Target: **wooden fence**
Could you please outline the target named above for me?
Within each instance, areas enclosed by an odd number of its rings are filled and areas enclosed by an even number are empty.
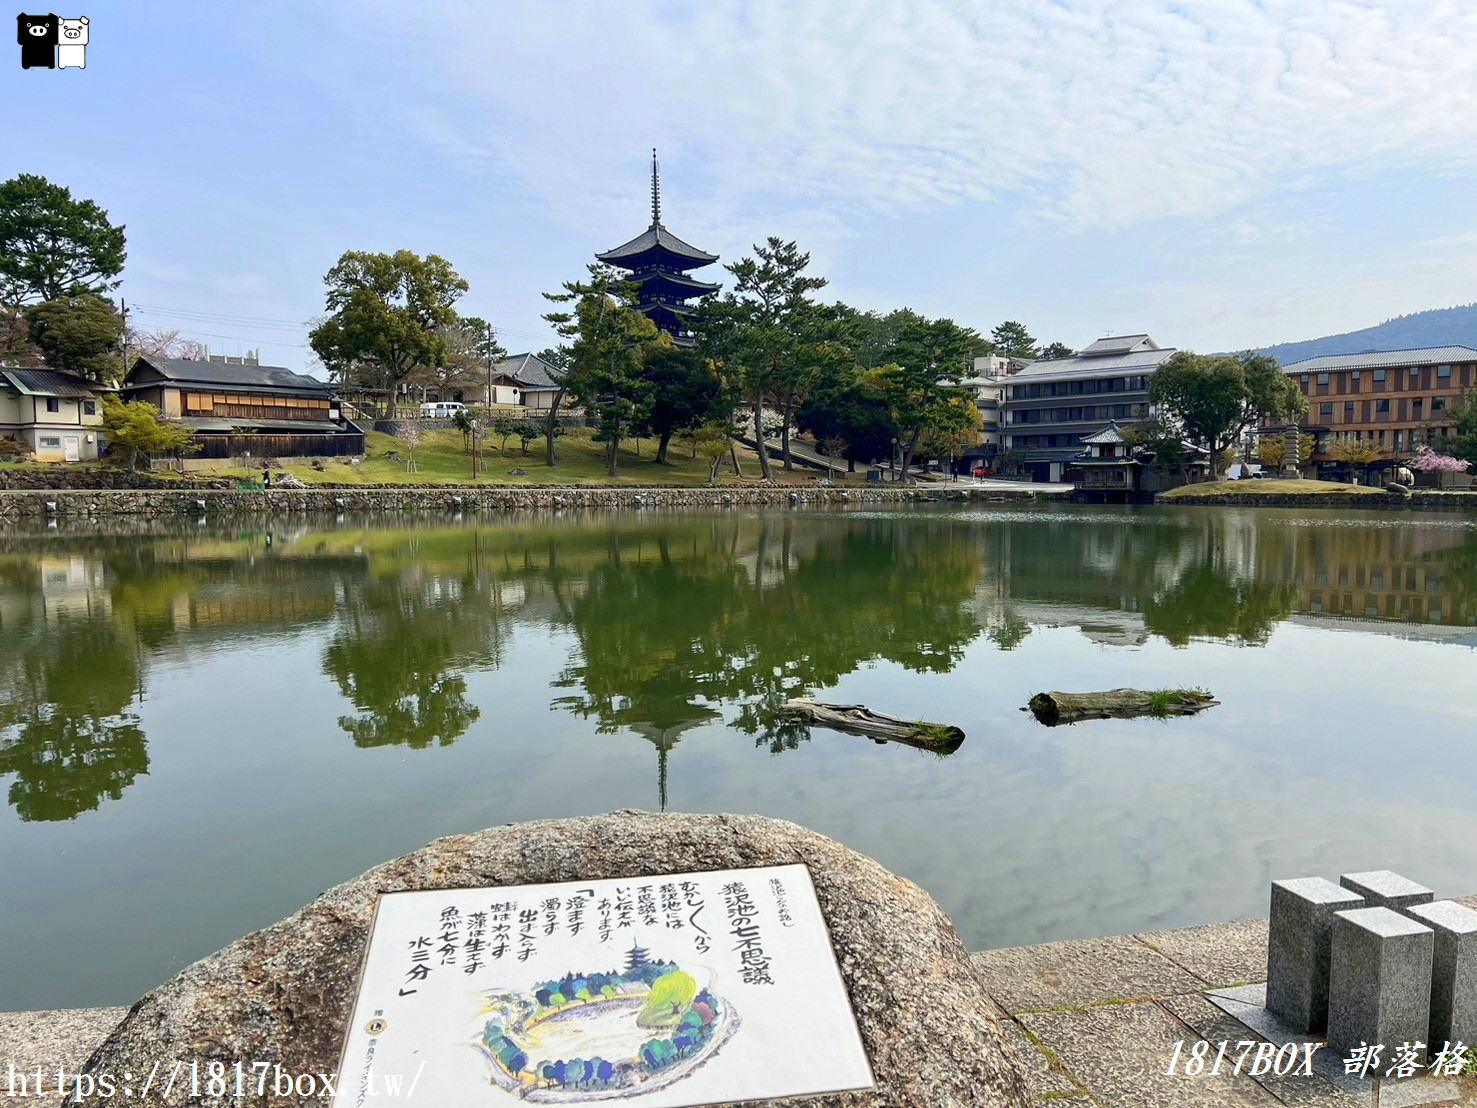
[[[249,453],[253,459],[265,459],[307,457],[339,457],[363,455],[365,451],[365,436],[361,433],[342,433],[311,435],[277,435],[263,434],[241,435],[227,434],[213,435],[203,434],[195,436],[194,441],[201,449],[191,457],[207,459],[230,459]]]

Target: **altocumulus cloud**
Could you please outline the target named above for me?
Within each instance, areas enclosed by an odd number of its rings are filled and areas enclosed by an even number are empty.
[[[465,162],[473,130],[480,148],[556,209],[576,209],[602,228],[631,207],[633,150],[654,136],[703,192],[704,223],[822,210],[833,234],[851,213],[922,209],[1029,194],[1022,218],[1042,218],[1068,228],[1121,228],[1164,216],[1208,216],[1297,186],[1328,170],[1471,163],[1477,148],[1477,5],[1468,0],[996,0],[989,3],[945,3],[938,0],[483,5],[472,0],[443,0],[410,8],[383,0],[371,14],[357,6],[344,31],[373,26],[399,81],[429,92],[458,125],[449,128],[432,113],[401,121],[428,145]]]

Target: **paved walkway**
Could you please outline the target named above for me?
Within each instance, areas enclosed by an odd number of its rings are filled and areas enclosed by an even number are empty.
[[[1220,1076],[1165,1075],[1180,1039],[1188,1050],[1199,1040],[1236,1042],[1261,1038],[1205,999],[1210,989],[1265,981],[1267,921],[1255,920],[1162,932],[987,951],[972,956],[982,984],[1029,1063],[1030,1094],[1039,1103],[1110,1108],[1361,1108],[1407,1108],[1427,1104],[1477,1105],[1477,1077],[1384,1082],[1376,1102],[1372,1088],[1356,1094],[1341,1090],[1323,1077],[1233,1075],[1224,1065]],[[1477,897],[1463,901],[1477,908]]]
[[[1205,998],[1208,990],[1265,981],[1267,923],[1263,919],[1128,936],[1062,942],[981,952],[972,956],[982,987],[1027,1064],[1030,1094],[1035,1104],[1082,1108],[1410,1108],[1430,1104],[1477,1106],[1477,1076],[1382,1083],[1376,1101],[1373,1088],[1351,1094],[1320,1076],[1235,1076],[1226,1065],[1218,1076],[1165,1075],[1180,1040],[1188,1051],[1198,1040],[1239,1042],[1259,1038]],[[18,1070],[77,1068],[126,1012],[123,1007],[0,1014],[0,1105],[37,1102],[7,1099],[4,1078],[9,1062]],[[1477,896],[1463,901],[1477,909]]]

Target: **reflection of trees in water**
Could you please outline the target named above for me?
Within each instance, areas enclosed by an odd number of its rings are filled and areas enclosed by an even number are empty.
[[[561,595],[561,612],[574,631],[580,647],[557,685],[578,691],[554,703],[595,720],[603,733],[630,727],[673,743],[676,735],[710,718],[713,704],[735,704],[734,725],[774,753],[793,748],[809,733],[806,727],[776,716],[783,700],[829,686],[872,659],[890,660],[915,671],[948,672],[981,629],[968,604],[979,570],[978,547],[948,527],[920,521],[905,529],[886,523],[768,519],[746,524],[725,519],[668,537],[637,561],[615,546],[606,562],[590,569],[583,592]]]
[[[509,629],[495,580],[473,562],[461,565],[455,575],[446,566],[415,560],[401,569],[344,582],[345,594],[330,643],[324,651],[323,668],[359,713],[341,717],[338,722],[360,748],[401,745],[416,749],[453,743],[479,718],[480,710],[467,699],[464,671],[500,666]],[[476,552],[476,533],[467,533],[463,558]]]
[[[1146,628],[1180,647],[1199,637],[1263,645],[1276,625],[1286,618],[1296,604],[1296,591],[1291,585],[1267,582],[1234,574],[1208,553],[1206,561],[1183,572],[1172,586],[1147,598],[1142,609]]]
[[[98,808],[105,797],[117,800],[138,775],[148,773],[147,742],[131,705],[140,683],[139,657],[126,610],[109,612],[106,606],[45,620],[44,602],[31,611],[21,627],[7,625],[7,649],[0,673],[0,774],[15,774],[7,796],[22,821],[63,821]]]
[[[290,541],[243,534],[75,541],[0,557],[0,604],[7,649],[0,660],[0,773],[11,774],[10,800],[24,819],[69,819],[121,794],[148,766],[147,745],[132,701],[154,652],[221,639],[253,643],[318,622],[328,629],[322,670],[358,709],[338,722],[358,747],[452,743],[479,719],[467,675],[500,665],[514,623],[571,631],[575,645],[556,683],[558,708],[587,717],[603,733],[633,731],[656,747],[658,798],[665,804],[667,759],[684,734],[723,715],[765,751],[791,750],[809,731],[776,716],[784,699],[819,692],[876,659],[921,672],[948,673],[983,628],[1002,651],[1021,645],[1035,623],[1091,625],[1097,612],[1123,612],[1142,642],[1143,628],[1177,645],[1203,637],[1259,644],[1291,610],[1366,613],[1373,599],[1383,620],[1401,615],[1462,624],[1477,618],[1477,534],[1467,527],[1321,520],[1232,512],[1022,513],[1005,520],[963,522],[942,512],[878,519],[745,514],[628,516],[521,521],[495,526],[313,531]]]

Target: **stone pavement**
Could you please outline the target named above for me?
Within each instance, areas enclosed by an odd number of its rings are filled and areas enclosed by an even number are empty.
[[[1030,1064],[1029,1085],[1034,1101],[1070,1108],[1277,1108],[1284,1105],[1299,1108],[1410,1108],[1423,1104],[1477,1105],[1477,1077],[1383,1082],[1376,1101],[1372,1089],[1353,1095],[1321,1077],[1234,1075],[1224,1063],[1219,1076],[1166,1075],[1178,1040],[1189,1050],[1198,1040],[1222,1041],[1236,1042],[1260,1038],[1205,999],[1208,990],[1265,981],[1268,921],[1252,920],[1162,932],[986,951],[971,956],[980,980]]]
[[[1187,1051],[1196,1041],[1247,1040],[1258,1037],[1207,1000],[1206,991],[1265,981],[1267,920],[1253,920],[1129,936],[1060,942],[976,953],[971,958],[985,991],[1029,1067],[1028,1085],[1035,1104],[1080,1108],[1409,1108],[1424,1104],[1477,1105],[1477,1077],[1383,1083],[1377,1102],[1370,1093],[1350,1094],[1321,1077],[1234,1075],[1225,1064],[1219,1076],[1165,1075],[1179,1039]],[[7,1063],[54,1072],[58,1063],[77,1068],[126,1012],[122,1007],[0,1014],[0,1105],[37,1103],[7,1098],[4,1077]],[[1462,902],[1477,908],[1477,896]]]

